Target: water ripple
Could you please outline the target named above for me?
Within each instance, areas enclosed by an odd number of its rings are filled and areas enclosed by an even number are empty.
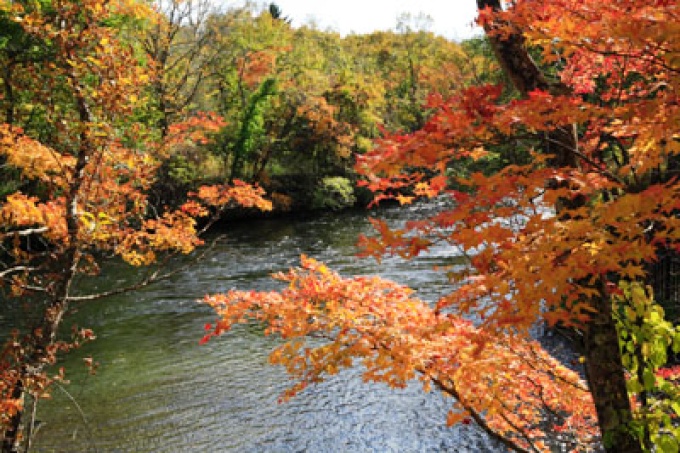
[[[264,337],[260,326],[241,326],[204,346],[197,345],[205,323],[215,320],[211,310],[195,301],[207,293],[225,291],[231,288],[267,290],[279,286],[268,275],[298,264],[301,252],[326,262],[344,275],[377,274],[416,287],[423,298],[434,301],[446,288],[447,281],[431,267],[442,262],[461,265],[460,259],[445,249],[435,249],[419,261],[406,263],[398,258],[387,258],[379,268],[372,260],[357,260],[355,242],[359,233],[369,233],[369,224],[363,211],[305,219],[266,220],[233,226],[225,239],[200,266],[147,290],[83,306],[74,321],[94,328],[99,339],[68,357],[66,366],[73,383],[66,387],[81,409],[77,409],[60,391],[39,408],[39,418],[44,421],[35,450],[39,452],[281,452],[485,452],[503,451],[474,426],[462,425],[451,428],[445,426],[446,413],[453,402],[436,393],[425,394],[417,382],[400,391],[380,385],[362,383],[360,368],[346,370],[284,404],[277,404],[278,397],[290,382],[282,369],[267,365],[267,356],[278,340]],[[415,206],[403,211],[383,211],[392,223],[404,222],[409,216],[437,207]],[[101,364],[97,376],[88,376],[79,359],[91,355]],[[131,278],[123,267],[109,270],[109,283]],[[88,284],[106,286],[106,281],[95,281]]]

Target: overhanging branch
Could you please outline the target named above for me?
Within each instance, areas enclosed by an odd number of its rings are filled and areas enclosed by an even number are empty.
[[[162,267],[153,272],[145,278],[131,285],[98,293],[78,296],[69,296],[64,299],[68,302],[83,302],[96,300],[116,295],[123,294],[141,289],[152,284],[168,279],[186,270],[204,258],[224,236],[219,236],[212,241],[210,245],[204,248],[202,252],[190,261],[175,269],[161,274]]]

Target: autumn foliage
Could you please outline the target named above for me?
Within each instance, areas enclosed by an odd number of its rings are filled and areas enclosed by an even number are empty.
[[[585,384],[576,373],[566,368],[543,350],[539,344],[521,335],[497,335],[458,316],[442,312],[416,297],[411,289],[377,277],[342,278],[317,261],[303,256],[301,268],[274,275],[288,286],[280,292],[259,293],[233,291],[223,295],[208,296],[204,301],[215,308],[221,319],[215,326],[210,326],[204,341],[227,330],[235,323],[257,320],[267,326],[266,334],[279,334],[286,341],[269,356],[272,363],[282,365],[299,381],[282,396],[287,399],[311,384],[317,383],[345,368],[360,364],[366,369],[362,377],[366,381],[381,382],[393,387],[404,387],[410,379],[420,379],[428,392],[432,386],[456,398],[448,417],[449,424],[472,418],[499,433],[500,440],[528,446],[528,440],[539,449],[545,449],[552,441],[545,428],[559,432],[566,443],[571,445],[577,438],[584,446],[595,442],[596,420]],[[318,346],[316,340],[309,343],[307,338],[326,339],[328,343]],[[492,374],[493,380],[480,378]]]
[[[154,135],[141,124],[123,124],[140,108],[139,103],[156,74],[145,64],[120,29],[151,14],[147,6],[138,2],[83,1],[46,3],[0,2],[0,19],[14,27],[16,35],[35,44],[45,57],[22,61],[21,74],[29,79],[3,79],[6,91],[25,89],[25,96],[36,95],[33,116],[24,119],[17,105],[8,104],[0,129],[0,160],[13,171],[19,187],[0,200],[0,287],[4,297],[19,297],[33,324],[2,335],[5,342],[0,351],[0,429],[3,433],[2,451],[16,451],[26,402],[48,395],[51,382],[63,378],[63,370],[47,372],[46,366],[56,363],[57,356],[95,337],[89,329],[74,328],[71,337],[62,338],[60,327],[71,305],[144,286],[163,277],[163,265],[175,254],[187,254],[203,243],[197,219],[212,217],[232,205],[272,209],[261,188],[239,183],[232,186],[201,187],[187,202],[176,210],[153,206],[149,194],[162,158],[180,141],[200,141],[222,121],[211,115],[198,115],[172,128],[167,140],[153,140]],[[98,294],[73,295],[78,277],[99,274],[101,262],[116,257],[134,266],[158,264],[155,270],[129,286]],[[23,436],[29,450],[33,420],[28,420]],[[41,116],[45,130],[36,129],[34,116]]]
[[[510,73],[520,95],[510,100],[500,85],[464,88],[451,97],[431,96],[428,106],[436,111],[419,132],[386,136],[356,164],[379,199],[394,198],[405,204],[415,197],[447,197],[453,207],[393,230],[380,220],[374,221],[378,236],[360,240],[365,255],[376,257],[394,253],[413,260],[436,243],[469,260],[465,270],[441,268],[450,277],[450,291],[432,305],[416,299],[410,290],[377,278],[341,278],[316,261],[303,257],[302,268],[275,276],[288,285],[278,293],[232,292],[205,298],[222,317],[207,336],[221,333],[235,323],[257,320],[286,341],[272,354],[272,362],[284,365],[299,380],[286,397],[344,367],[362,363],[365,378],[397,387],[416,377],[457,398],[449,422],[472,418],[491,435],[515,451],[547,451],[560,446],[580,452],[602,446],[610,451],[678,451],[678,392],[667,366],[667,352],[680,350],[680,332],[664,318],[663,306],[678,302],[653,293],[658,286],[654,263],[680,252],[678,175],[680,146],[680,8],[676,2],[652,0],[615,2],[522,0],[501,11],[499,2],[481,2],[480,18],[506,71],[512,72],[512,60],[534,65],[528,54],[508,54],[521,48],[541,57],[534,80]],[[586,382],[556,361],[532,338],[531,330],[538,322],[571,330],[581,339]],[[475,173],[458,179],[451,176],[460,165],[492,158],[508,145],[520,149],[531,158],[492,174]],[[305,343],[307,335],[326,338],[322,345]]]
[[[60,355],[94,336],[77,327],[71,337],[63,330],[69,314],[80,303],[136,289],[172,275],[164,266],[177,254],[189,254],[202,244],[201,234],[221,212],[235,206],[267,210],[271,208],[261,188],[238,180],[268,184],[279,192],[270,197],[284,210],[305,203],[312,207],[342,207],[355,203],[353,153],[368,150],[381,122],[389,130],[411,130],[430,112],[419,105],[430,89],[447,96],[455,86],[467,84],[471,72],[455,65],[469,57],[459,45],[424,31],[389,32],[343,38],[337,34],[309,27],[293,28],[287,20],[249,3],[241,7],[218,8],[207,0],[114,1],[0,1],[0,198],[0,291],[12,325],[1,334],[4,345],[0,353],[0,431],[4,432],[2,450],[30,449],[33,421],[23,416],[64,375],[56,368]],[[140,280],[95,294],[75,294],[83,278],[99,275],[108,259],[147,269],[136,272]],[[472,66],[490,61],[488,57],[477,55]],[[447,73],[434,70],[443,64]]]

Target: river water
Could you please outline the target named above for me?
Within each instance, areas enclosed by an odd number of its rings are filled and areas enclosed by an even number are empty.
[[[234,288],[266,290],[278,287],[268,274],[297,265],[301,252],[325,262],[345,276],[376,273],[417,288],[422,299],[433,300],[447,288],[445,278],[431,270],[435,264],[461,264],[461,259],[445,249],[435,250],[417,261],[406,262],[394,257],[382,262],[355,258],[357,235],[371,232],[366,211],[352,211],[305,218],[269,219],[237,223],[226,229],[227,237],[201,263],[167,281],[138,292],[83,305],[69,320],[94,329],[98,339],[67,357],[65,364],[71,384],[54,388],[51,399],[41,402],[38,412],[39,426],[34,452],[465,452],[503,451],[473,425],[445,426],[446,414],[453,401],[435,392],[426,394],[417,382],[402,391],[360,381],[360,369],[347,370],[300,394],[289,403],[277,404],[280,393],[290,384],[284,370],[267,364],[267,356],[278,340],[263,336],[259,326],[240,326],[200,347],[204,324],[216,320],[213,311],[195,301],[204,295]],[[107,269],[106,276],[82,283],[87,286],[104,288],[130,279],[137,270],[115,266]],[[382,209],[378,214],[394,224],[419,215],[433,205],[418,205],[410,207]],[[91,356],[100,364],[95,376],[90,376],[81,359]]]

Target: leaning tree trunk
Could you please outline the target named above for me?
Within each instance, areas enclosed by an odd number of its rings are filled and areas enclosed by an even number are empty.
[[[79,146],[71,184],[66,195],[66,222],[69,236],[68,247],[62,250],[55,265],[59,279],[50,295],[51,299],[44,309],[40,324],[33,329],[29,345],[20,370],[20,376],[11,393],[18,399],[24,399],[27,392],[26,381],[41,373],[49,362],[49,358],[52,353],[48,350],[56,343],[59,328],[68,309],[68,298],[80,259],[80,251],[78,245],[80,227],[77,210],[81,188],[87,177],[86,166],[96,148],[88,131],[82,131],[79,137]],[[13,415],[3,436],[2,453],[18,453],[22,430],[24,409]],[[70,78],[74,92],[80,121],[84,124],[91,123],[93,116],[82,92],[82,88],[76,74],[72,71]],[[27,443],[26,452],[30,449],[31,438],[23,440]]]
[[[66,297],[73,275],[68,269],[64,269],[65,273],[70,274],[61,286],[65,289],[59,291],[65,295],[46,306],[40,327],[34,329],[27,347],[27,356],[23,361],[20,371],[20,377],[12,391],[12,398],[26,400],[26,394],[29,390],[24,382],[42,373],[45,367],[49,362],[48,358],[53,354],[48,350],[56,341],[59,327],[68,308]],[[21,409],[11,417],[2,439],[2,453],[18,453],[22,442],[26,445],[24,451],[29,451],[32,439],[28,435],[22,440],[22,434],[25,425],[24,416],[25,409]],[[27,421],[32,427],[33,420]],[[77,261],[77,257],[73,256],[73,260]],[[28,432],[32,431],[29,426]]]
[[[599,297],[591,302],[596,313],[585,328],[584,343],[585,366],[587,378],[598,416],[598,422],[606,451],[614,453],[635,453],[642,452],[642,447],[630,430],[629,425],[632,420],[632,411],[626,385],[626,381],[619,348],[618,335],[615,322],[612,316],[612,302],[606,292],[601,291]],[[554,83],[549,82],[528,53],[521,30],[516,29],[514,33],[500,35],[493,32],[499,26],[508,27],[507,23],[486,23],[484,28],[493,50],[503,69],[524,98],[533,90],[543,90],[555,95],[570,94],[570,88],[560,82]],[[556,167],[576,167],[578,163],[578,139],[575,127],[560,127],[548,133],[544,139],[544,150],[553,156],[548,163]],[[488,7],[496,11],[501,11],[500,0],[477,0],[477,5],[480,10]],[[568,205],[556,206],[558,212],[561,207],[575,208],[574,204],[583,204],[585,199],[563,201]]]

